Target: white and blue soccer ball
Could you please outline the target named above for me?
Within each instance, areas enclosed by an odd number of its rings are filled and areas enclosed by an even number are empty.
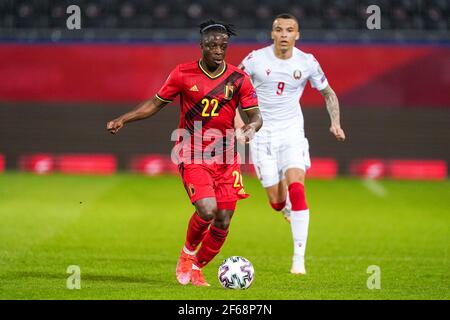
[[[249,260],[243,257],[239,256],[233,256],[224,260],[220,266],[218,270],[218,277],[219,281],[224,288],[231,289],[246,289],[250,287],[253,282],[254,278],[255,271],[253,266]]]

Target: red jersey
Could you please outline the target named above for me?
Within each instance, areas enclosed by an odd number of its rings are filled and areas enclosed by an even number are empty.
[[[234,119],[239,103],[244,111],[259,107],[256,93],[247,74],[237,67],[224,63],[223,69],[215,76],[211,76],[200,64],[200,60],[177,65],[171,73],[155,97],[165,102],[171,102],[180,94],[181,110],[179,128],[184,129],[191,135],[191,155],[201,152],[205,156],[210,150],[213,157],[216,153],[211,147],[221,145],[220,150],[227,152],[234,149],[234,135],[231,140],[228,133],[234,130]],[[219,132],[223,139],[218,138]]]

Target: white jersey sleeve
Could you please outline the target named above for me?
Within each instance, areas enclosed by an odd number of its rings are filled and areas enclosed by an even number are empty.
[[[311,53],[310,57],[311,59],[310,66],[311,70],[310,72],[309,81],[312,87],[320,91],[324,89],[328,86],[328,82],[326,77],[319,63]]]
[[[251,77],[254,72],[255,72],[254,67],[254,63],[255,59],[253,59],[254,51],[252,51],[244,58],[239,66],[242,69]]]

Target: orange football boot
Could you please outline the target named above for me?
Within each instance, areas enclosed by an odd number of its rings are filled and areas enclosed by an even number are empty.
[[[192,270],[191,279],[192,284],[195,286],[209,286],[211,285],[207,283],[201,271],[202,270]]]
[[[187,285],[191,281],[192,267],[195,257],[194,255],[190,255],[182,251],[177,264],[176,269],[176,277],[178,282],[183,285]]]

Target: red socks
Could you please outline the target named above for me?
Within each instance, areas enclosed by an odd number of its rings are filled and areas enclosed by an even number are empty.
[[[308,209],[307,202],[306,204],[305,190],[303,184],[299,183],[300,182],[297,182],[290,184],[288,188],[289,195],[292,206],[292,211],[299,211]]]
[[[197,267],[201,268],[208,264],[219,252],[225,241],[228,234],[228,228],[225,230],[219,228],[210,223],[214,220],[207,221],[203,220],[195,211],[189,222],[185,245],[186,249],[192,252],[196,250],[201,242],[201,246],[196,255],[196,263]],[[231,202],[220,202],[217,204],[219,210],[225,210],[234,211],[236,206],[236,201]]]
[[[211,225],[208,232],[203,240],[202,244],[196,256],[198,261],[195,263],[197,267],[201,268],[207,265],[219,252],[221,248],[224,243],[228,233],[228,229],[224,230]]]
[[[209,225],[211,224],[212,220],[208,221],[203,220],[195,211],[189,222],[188,227],[185,245],[187,249],[191,251],[195,251],[197,247],[203,240],[208,230]]]
[[[275,211],[281,211],[286,205],[286,201],[284,201],[280,203],[270,203],[272,207]]]
[[[305,190],[303,184],[302,184],[298,182],[294,182],[288,186],[289,198],[291,202],[292,207],[292,211],[299,211],[308,209],[307,202],[306,204]],[[273,209],[277,211],[281,211],[285,206],[286,205],[286,201],[282,201],[284,202],[276,203],[270,203]]]

